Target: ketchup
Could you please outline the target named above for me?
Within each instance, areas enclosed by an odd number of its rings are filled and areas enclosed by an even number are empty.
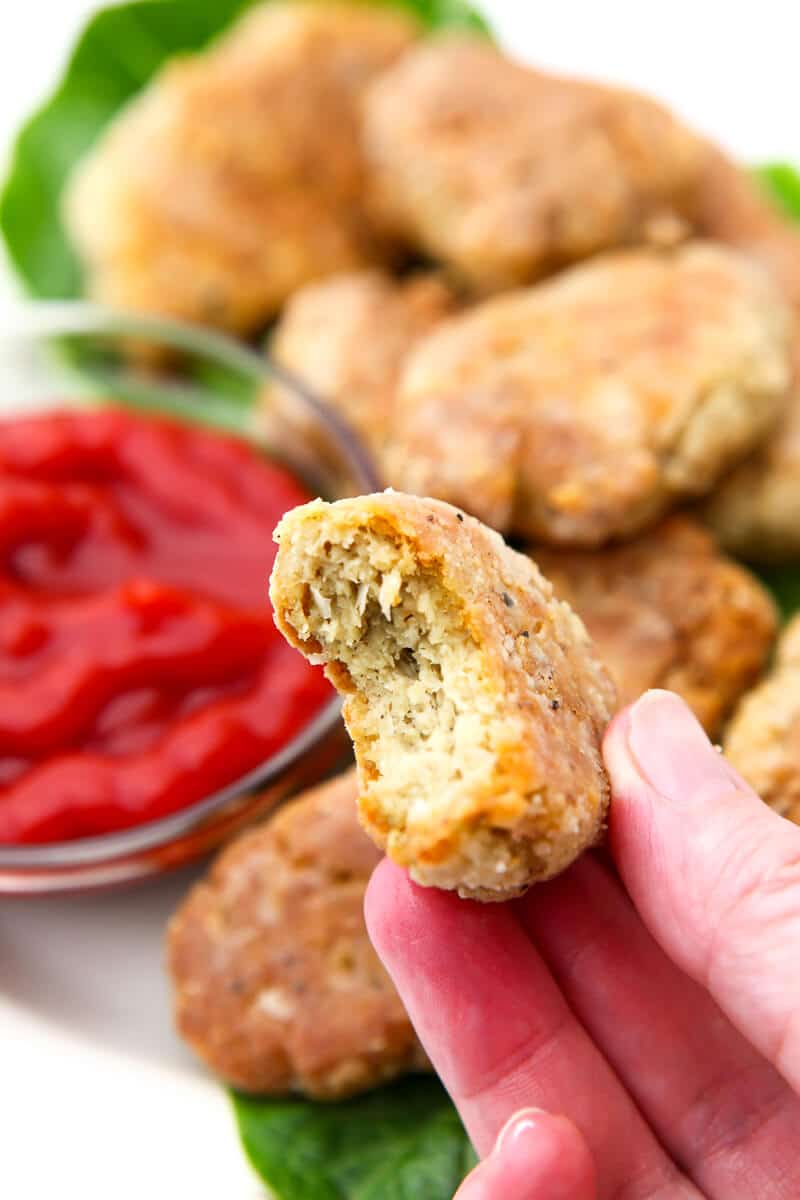
[[[276,551],[270,534],[284,511],[310,498],[293,475],[235,439],[184,425],[103,409],[0,422],[0,843],[41,843],[86,837],[138,825],[188,806],[254,769],[290,741],[331,696],[322,676],[284,642],[275,629],[265,587]]]

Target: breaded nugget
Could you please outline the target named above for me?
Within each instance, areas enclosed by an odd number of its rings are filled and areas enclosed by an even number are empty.
[[[786,403],[791,378],[789,311],[764,271],[744,255],[712,244],[696,243],[668,252],[643,249],[614,252],[572,269],[548,282],[484,302],[425,337],[408,358],[398,387],[392,445],[386,471],[388,482],[409,492],[433,495],[461,506],[500,529],[551,543],[592,546],[640,531],[685,496],[707,493],[721,475],[767,435]]]
[[[800,232],[796,222],[789,221],[751,173],[737,165],[716,149],[709,148],[701,177],[694,221],[699,231],[709,238],[733,245],[761,261],[782,288],[787,300],[800,311]]]
[[[366,883],[380,856],[357,823],[355,772],[350,772],[294,800],[266,824],[238,838],[218,858],[206,879],[194,887],[171,921],[168,934],[168,962],[173,985],[176,1022],[180,1034],[215,1073],[240,1090],[267,1093],[301,1092],[330,1100],[363,1090],[404,1072],[427,1068],[427,1061],[392,984],[369,943],[362,911]]]
[[[616,684],[620,706],[632,702],[648,688],[664,688],[676,692],[688,702],[710,735],[715,736],[738,698],[757,681],[770,650],[777,626],[777,613],[768,592],[748,571],[719,553],[708,533],[695,520],[675,515],[631,543],[596,551],[565,551],[533,546],[531,554],[560,597],[568,602],[583,620],[600,659],[606,664]]]
[[[492,291],[529,282],[554,269],[605,248],[648,237],[674,236],[682,226],[680,216],[695,189],[705,155],[703,144],[654,101],[632,93],[587,82],[551,76],[511,61],[486,41],[451,34],[419,44],[369,88],[364,103],[364,148],[369,161],[373,212],[387,230],[446,263],[479,290]]]
[[[456,295],[441,277],[434,274],[422,274],[400,281],[383,272],[375,270],[338,276],[304,287],[290,299],[269,345],[273,360],[288,369],[320,397],[339,411],[379,458],[390,426],[396,382],[403,363],[415,342],[459,307]]]
[[[726,733],[724,749],[731,763],[774,810],[800,825],[800,615],[787,625],[779,641],[775,666],[769,676],[742,700]]]
[[[702,513],[725,548],[752,562],[783,562],[800,559],[800,318],[794,340],[794,383],[788,406],[778,426],[763,446],[727,476],[710,498]]]
[[[711,497],[703,513],[722,544],[732,552],[754,562],[784,562],[800,557],[800,229],[782,215],[754,177],[718,152],[712,151],[709,155],[701,189],[698,223],[710,236],[737,246],[764,264],[796,310],[793,345],[794,391],[781,423],[765,445],[727,477]]]
[[[409,46],[418,29],[408,15],[390,9],[353,4],[269,3],[257,6],[206,52],[170,63],[118,117],[75,173],[65,203],[66,223],[87,272],[89,292],[97,299],[124,307],[199,321],[243,334],[260,328],[295,288],[312,279],[372,262],[383,253],[367,226],[360,201],[364,184],[358,130],[358,101],[368,82]]]
[[[279,629],[313,661],[325,663],[328,676],[345,697],[344,718],[354,742],[359,772],[359,811],[366,831],[419,882],[483,900],[503,900],[564,869],[601,832],[610,790],[600,754],[601,737],[615,704],[614,685],[596,659],[582,622],[555,595],[532,561],[507,547],[498,534],[443,503],[389,492],[326,504],[318,500],[287,513],[275,532],[279,545],[270,591]]]

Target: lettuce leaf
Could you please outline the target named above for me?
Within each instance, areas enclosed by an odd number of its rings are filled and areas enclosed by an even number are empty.
[[[346,1102],[322,1103],[299,1099],[271,1099],[232,1094],[240,1136],[252,1165],[279,1200],[449,1200],[476,1159],[452,1102],[440,1083],[433,1077],[415,1075]]]
[[[800,222],[800,169],[788,163],[769,163],[756,168],[755,174],[778,207],[790,218]],[[766,566],[756,563],[752,568],[773,595],[784,618],[788,618],[800,611],[800,567],[796,564],[785,564],[777,566]]]
[[[60,201],[67,175],[119,109],[149,81],[166,60],[176,55],[199,50],[231,24],[247,8],[259,0],[138,0],[99,11],[87,24],[74,49],[62,79],[51,98],[31,117],[18,136],[12,155],[10,169],[0,197],[0,229],[16,272],[30,294],[45,299],[74,299],[82,294],[81,270],[61,222]],[[420,18],[426,28],[461,27],[489,35],[489,27],[482,15],[463,0],[362,0],[409,10]]]
[[[789,163],[773,163],[764,165],[756,169],[756,175],[765,187],[768,194],[784,212],[789,217],[800,222],[800,170]]]

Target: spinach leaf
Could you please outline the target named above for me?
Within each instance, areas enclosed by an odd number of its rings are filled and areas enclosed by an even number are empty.
[[[800,170],[788,163],[773,163],[764,165],[757,169],[756,174],[765,187],[768,194],[788,216],[800,222]]]
[[[61,221],[60,202],[67,175],[116,112],[174,55],[199,50],[257,0],[138,0],[100,11],[89,21],[73,52],[62,79],[51,99],[29,120],[20,133],[13,152],[9,174],[0,197],[0,228],[19,278],[33,296],[58,299],[80,297],[82,290],[81,271]],[[428,29],[455,25],[488,34],[490,29],[481,15],[463,0],[363,0],[373,3],[404,8],[417,15]]]
[[[791,218],[800,221],[800,170],[789,163],[770,163],[757,168],[755,174],[777,205]],[[772,593],[785,620],[800,611],[800,567],[797,563],[774,566],[754,565],[752,569]]]
[[[772,566],[760,565],[751,565],[752,570],[771,593],[783,618],[787,620],[800,610],[800,567],[796,562]]]
[[[441,1084],[434,1078],[416,1075],[351,1100],[337,1103],[322,1103],[299,1099],[256,1098],[234,1093],[233,1101],[240,1134],[251,1163],[279,1200],[449,1200],[476,1159],[455,1109]]]

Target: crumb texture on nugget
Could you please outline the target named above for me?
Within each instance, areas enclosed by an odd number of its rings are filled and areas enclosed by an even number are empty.
[[[788,302],[800,311],[800,230],[796,222],[785,216],[751,171],[733,162],[714,147],[708,147],[695,207],[695,223],[700,233],[712,239],[738,247],[762,263],[779,284]]]
[[[791,324],[788,307],[762,268],[737,251],[708,243],[694,243],[674,251],[634,250],[612,252],[566,271],[553,280],[486,301],[427,335],[408,358],[398,387],[389,483],[420,495],[432,495],[464,507],[497,528],[548,543],[591,546],[639,532],[683,498],[709,492],[722,474],[762,441],[777,422],[787,402],[791,381]]]
[[[544,73],[510,60],[485,40],[450,34],[421,42],[371,85],[365,96],[363,135],[376,222],[449,266],[478,290],[492,291],[522,284],[603,249],[639,239],[679,237],[706,157],[702,143],[656,102],[631,92]]]
[[[379,269],[339,275],[301,288],[290,298],[270,342],[271,359],[294,373],[322,399],[338,411],[380,459],[391,427],[396,385],[400,370],[413,345],[460,306],[457,296],[440,275],[432,272],[416,274],[400,281]]]
[[[794,336],[794,381],[788,406],[778,426],[763,445],[725,478],[709,499],[703,514],[723,545],[733,553],[752,562],[789,562],[800,558],[800,322]]]
[[[449,505],[390,492],[327,504],[317,501],[289,512],[275,532],[280,545],[270,586],[278,627],[313,661],[325,663],[328,675],[345,697],[344,712],[358,762],[360,815],[368,834],[419,882],[485,900],[505,899],[560,871],[600,835],[610,788],[601,757],[601,737],[616,703],[613,683],[597,660],[583,624],[553,590],[530,559],[511,550],[497,534]]]
[[[677,692],[688,703],[711,736],[715,736],[740,696],[756,682],[767,660],[777,628],[777,614],[769,593],[751,573],[718,551],[711,536],[700,524],[684,516],[672,516],[632,542],[595,551],[570,551],[535,545],[529,551],[560,597],[566,600],[584,621],[597,652],[616,682],[620,706],[629,704],[648,689],[661,688]]]
[[[216,1074],[242,1091],[270,1094],[301,1092],[320,1099],[336,1099],[359,1092],[405,1072],[429,1068],[395,988],[370,945],[362,913],[367,881],[381,856],[357,824],[355,772],[350,772],[292,801],[266,824],[238,838],[219,856],[205,880],[197,884],[173,917],[168,930],[168,964],[173,987],[177,1031]]]
[[[386,259],[386,245],[372,233],[363,210],[364,164],[360,149],[358,107],[366,85],[409,46],[419,31],[412,19],[398,10],[357,4],[292,2],[258,4],[205,52],[169,62],[140,95],[124,108],[75,172],[66,199],[65,222],[86,270],[89,290],[96,299],[119,306],[194,320],[244,334],[260,329],[295,288],[311,279]]]
[[[732,764],[770,807],[793,822],[800,824],[800,615],[788,624],[779,640],[775,664],[770,674],[742,700],[728,728],[724,743],[725,753]]]

